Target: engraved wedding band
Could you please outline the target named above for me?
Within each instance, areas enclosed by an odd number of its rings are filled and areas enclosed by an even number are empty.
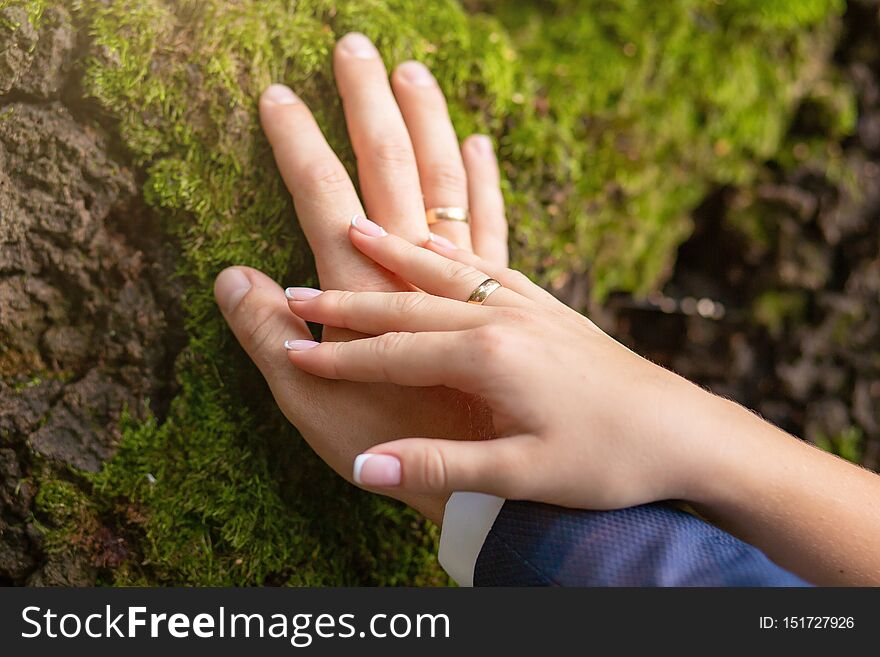
[[[468,303],[479,305],[482,305],[491,293],[503,286],[497,281],[497,280],[490,278],[483,282],[475,289],[467,300]]]
[[[459,207],[438,207],[426,209],[426,217],[428,225],[434,224],[440,221],[452,221],[468,223],[469,219],[469,212],[467,208]]]

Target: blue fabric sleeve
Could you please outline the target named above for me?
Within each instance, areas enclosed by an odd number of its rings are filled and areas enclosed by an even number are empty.
[[[758,549],[699,519],[668,504],[656,503],[619,510],[601,512],[576,510],[529,502],[507,501],[495,521],[475,564],[474,586],[656,586],[757,587],[809,586],[804,581],[773,563]]]

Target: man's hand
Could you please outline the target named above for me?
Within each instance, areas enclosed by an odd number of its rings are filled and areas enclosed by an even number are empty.
[[[308,108],[288,88],[275,84],[264,93],[260,103],[261,119],[304,232],[314,253],[322,289],[376,290],[391,291],[408,289],[407,285],[357,252],[348,240],[348,228],[354,215],[365,213],[388,231],[420,245],[430,238],[424,211],[433,207],[470,207],[471,224],[443,220],[433,225],[434,239],[447,239],[499,265],[507,265],[507,231],[497,165],[488,137],[472,136],[459,148],[441,89],[424,66],[412,61],[397,66],[390,83],[378,51],[363,35],[352,33],[339,40],[334,55],[335,74],[358,167],[363,206],[345,169],[324,138]],[[264,375],[280,408],[315,450],[338,473],[350,480],[354,457],[373,445],[406,435],[445,438],[485,438],[494,434],[490,414],[479,400],[445,388],[413,389],[384,384],[365,384],[319,379],[295,369],[285,356],[284,340],[311,337],[305,324],[291,313],[281,287],[262,273],[244,266],[221,271],[214,286],[218,304],[239,341]],[[440,523],[446,496],[399,493],[398,498]],[[328,328],[323,339],[338,341],[355,337],[353,333]]]

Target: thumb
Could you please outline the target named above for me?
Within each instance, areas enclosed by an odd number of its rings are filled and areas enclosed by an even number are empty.
[[[284,341],[291,339],[310,339],[311,335],[306,324],[291,312],[281,287],[265,274],[249,267],[230,267],[220,272],[215,281],[214,288],[215,297],[222,313],[239,342],[263,374],[273,391],[277,389],[279,384],[290,382],[297,373],[285,356]]]
[[[466,441],[417,438],[403,439],[378,445],[355,458],[353,473],[355,483],[373,489],[403,489],[409,492],[428,494],[446,494],[457,491],[473,491],[511,498],[532,498],[540,484],[540,477],[535,465],[539,462],[535,457],[538,438],[528,435],[479,441]]]

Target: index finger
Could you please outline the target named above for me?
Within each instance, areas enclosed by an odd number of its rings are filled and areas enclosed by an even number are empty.
[[[359,250],[386,269],[396,274],[405,281],[432,295],[465,301],[483,282],[492,277],[471,265],[447,258],[435,252],[412,244],[401,238],[383,231],[365,217],[359,216],[351,221],[350,239]],[[532,302],[513,290],[503,287],[493,293],[485,300],[485,304],[491,306],[505,306],[528,307]]]
[[[430,332],[422,333],[393,332],[374,337],[344,342],[328,342],[318,343],[307,340],[293,340],[285,343],[290,361],[302,370],[321,377],[361,382],[385,382],[414,387],[428,387],[442,385],[473,393],[478,392],[474,389],[474,364],[478,355],[475,350],[477,328],[461,331]]]
[[[353,249],[346,237],[351,216],[364,211],[353,184],[344,167],[327,142],[309,109],[289,88],[277,84],[269,87],[262,95],[259,105],[262,126],[272,147],[278,167],[287,188],[292,196],[301,227],[315,256],[316,266],[323,287],[395,290],[400,287],[396,280]]]

